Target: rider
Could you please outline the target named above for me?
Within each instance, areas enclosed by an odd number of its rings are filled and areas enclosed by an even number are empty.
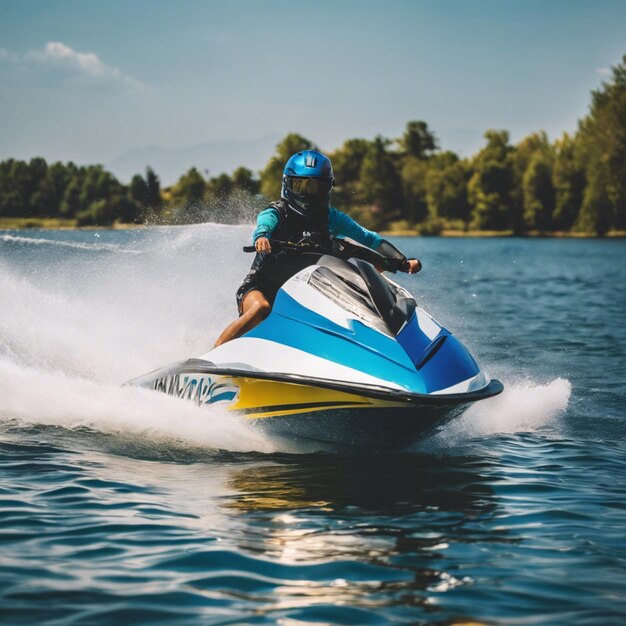
[[[324,246],[330,246],[331,237],[346,237],[371,248],[390,259],[403,271],[414,274],[422,268],[418,259],[408,259],[391,244],[376,233],[364,228],[347,215],[330,206],[330,195],[334,180],[331,161],[323,154],[315,150],[306,150],[295,154],[287,161],[284,170],[280,200],[273,202],[259,214],[253,238],[257,254],[249,272],[237,291],[237,300],[240,317],[229,325],[222,333],[216,342],[218,346],[247,332],[268,316],[279,288],[302,267],[281,261],[280,256],[271,255],[270,237],[281,241],[296,242],[305,239]]]

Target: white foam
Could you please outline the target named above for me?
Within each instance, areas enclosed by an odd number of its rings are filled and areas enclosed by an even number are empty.
[[[571,384],[567,379],[558,378],[545,384],[541,384],[528,380],[520,382],[512,382],[504,381],[505,389],[501,395],[472,404],[459,418],[449,423],[444,430],[433,438],[435,443],[441,443],[449,445],[458,445],[469,438],[499,434],[535,431],[547,425],[564,412],[568,405],[571,394]]]
[[[133,387],[121,387],[20,366],[6,360],[0,360],[0,419],[17,420],[24,425],[53,425],[70,429],[88,427],[105,433],[142,436],[157,440],[178,440],[197,446],[243,452],[250,451],[273,452],[276,447],[251,424],[219,407],[200,407],[160,393]]]
[[[169,362],[180,360],[209,349],[222,328],[236,316],[234,292],[245,273],[248,258],[238,252],[249,228],[207,225],[193,227],[152,229],[127,244],[140,253],[130,258],[119,254],[117,249],[91,254],[75,254],[71,250],[53,265],[47,264],[48,257],[43,247],[40,263],[29,262],[26,267],[8,262],[0,263],[0,354],[22,364],[99,381],[121,383]]]
[[[220,330],[236,315],[234,292],[252,259],[239,253],[252,228],[206,224],[190,227],[149,229],[119,245],[80,243],[64,246],[68,242],[4,235],[2,240],[16,244],[0,264],[0,420],[18,420],[23,424],[45,424],[69,428],[88,427],[102,432],[181,440],[194,445],[238,451],[273,451],[272,444],[248,423],[218,407],[200,408],[165,395],[123,386],[122,382],[170,362],[183,359],[209,348]],[[22,262],[19,245],[40,246],[42,259]],[[68,248],[66,254],[50,263],[46,250],[49,245]],[[136,252],[131,256],[118,254],[124,251]]]

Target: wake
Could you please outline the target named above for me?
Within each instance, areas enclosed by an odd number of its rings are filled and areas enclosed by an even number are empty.
[[[463,443],[472,438],[503,434],[509,434],[538,431],[547,426],[566,410],[570,400],[572,387],[568,379],[558,378],[549,382],[541,384],[528,380],[520,382],[503,380],[505,389],[500,395],[471,405],[461,416],[448,424],[443,431],[434,436],[432,443],[447,446],[455,446]]]
[[[75,429],[88,428],[99,432],[162,441],[180,441],[217,450],[276,452],[279,447],[251,425],[220,407],[200,408],[171,397],[137,388],[120,386],[124,382],[166,364],[206,352],[224,326],[236,316],[234,292],[252,260],[239,252],[248,241],[251,227],[205,224],[188,227],[153,228],[140,231],[125,243],[91,243],[92,232],[81,233],[85,241],[63,241],[63,233],[53,233],[56,239],[0,234],[0,240],[8,246],[0,249],[0,400],[0,422],[16,421],[24,426],[43,425]],[[503,395],[476,404],[445,428],[438,441],[461,442],[469,437],[531,430],[543,427],[566,409],[572,389],[568,380],[557,379],[544,385],[529,381],[506,383]]]
[[[0,415],[6,421],[17,421],[22,427],[41,426],[56,426],[71,430],[89,429],[103,433],[152,441],[161,445],[169,443],[218,450],[227,450],[237,452],[276,452],[276,447],[263,434],[237,416],[217,407],[211,407],[210,411],[166,395],[135,387],[125,387],[97,382],[17,365],[7,360],[0,360]]]
[[[111,251],[129,254],[140,254],[139,250],[125,248],[117,244],[99,243],[70,242],[64,241],[58,241],[49,239],[24,237],[4,234],[0,236],[0,240],[9,243],[19,244],[33,246],[51,246],[63,248],[67,248],[77,250],[100,251],[110,252]]]

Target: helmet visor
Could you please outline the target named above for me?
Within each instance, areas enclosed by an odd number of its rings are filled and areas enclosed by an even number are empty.
[[[311,197],[330,192],[329,191],[332,186],[332,180],[309,177],[298,177],[288,176],[286,182],[288,189],[298,196],[307,196]]]

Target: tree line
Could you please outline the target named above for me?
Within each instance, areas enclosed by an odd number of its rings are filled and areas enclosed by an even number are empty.
[[[506,130],[487,130],[484,145],[473,157],[464,158],[440,148],[437,137],[424,121],[410,121],[400,138],[350,139],[329,155],[333,163],[336,181],[332,204],[354,215],[362,224],[374,228],[416,228],[424,234],[436,234],[447,228],[505,231],[521,234],[533,231],[575,231],[604,235],[610,230],[626,230],[626,55],[612,71],[611,77],[592,93],[589,112],[579,123],[577,131],[550,142],[545,132],[535,132],[513,146]],[[238,222],[250,220],[267,202],[279,197],[283,165],[290,155],[300,150],[317,148],[313,141],[292,132],[281,141],[266,166],[257,175],[243,166],[233,172],[208,179],[196,168],[191,168],[172,186],[162,190],[159,178],[151,168],[134,176],[128,186],[121,183],[101,166],[77,166],[72,163],[48,163],[41,157],[27,162],[11,159],[0,162],[0,217],[50,217],[73,218],[78,225],[109,225],[113,223],[189,223],[205,221]]]

